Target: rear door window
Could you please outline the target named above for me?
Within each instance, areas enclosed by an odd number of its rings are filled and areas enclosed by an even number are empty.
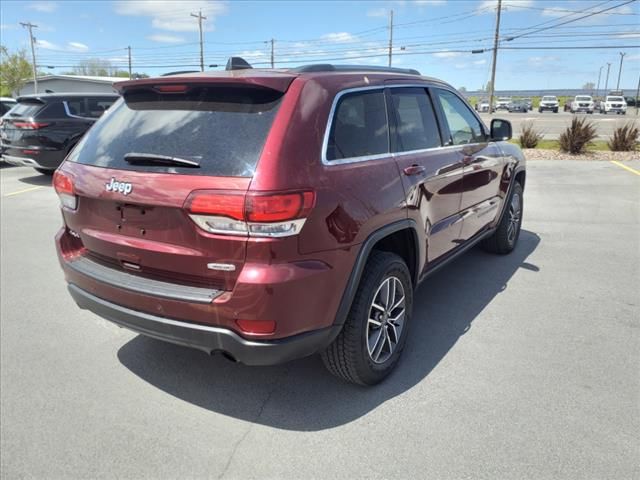
[[[384,94],[382,90],[364,91],[344,94],[338,102],[332,120],[325,159],[329,161],[384,154],[389,153],[389,134]]]
[[[162,94],[150,89],[140,89],[126,93],[89,131],[68,159],[83,164],[127,170],[196,175],[231,176],[252,176],[267,136],[281,101],[283,93],[264,88],[227,86],[205,87],[196,86],[183,93]],[[130,164],[123,159],[128,153],[151,154],[176,157],[197,162],[201,167],[192,168],[169,165],[150,165]]]
[[[404,152],[439,147],[441,143],[440,135],[437,122],[431,102],[424,88],[395,88],[390,91],[395,117],[395,126],[396,152]]]
[[[484,142],[486,139],[483,128],[480,122],[464,102],[455,94],[447,90],[439,89],[434,89],[439,100],[441,108],[448,126],[451,138],[450,141],[452,145],[462,145],[466,144]]]

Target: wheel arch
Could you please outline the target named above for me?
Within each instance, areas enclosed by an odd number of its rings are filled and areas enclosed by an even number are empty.
[[[366,264],[372,252],[376,250],[396,253],[404,259],[411,274],[414,288],[417,284],[422,258],[422,254],[419,247],[419,239],[416,222],[410,219],[403,219],[381,228],[370,234],[361,246],[349,278],[336,314],[334,325],[340,325],[344,324],[352,304]]]

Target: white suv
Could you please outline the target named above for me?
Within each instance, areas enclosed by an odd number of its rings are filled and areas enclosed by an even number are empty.
[[[623,96],[607,96],[604,102],[601,110],[603,114],[612,113],[620,114],[625,115],[627,110],[627,104]]]
[[[584,112],[591,114],[593,114],[594,110],[594,102],[591,96],[576,96],[571,104],[571,113]]]
[[[559,102],[556,96],[543,96],[539,104],[538,112],[541,113],[546,110],[553,111],[551,112],[558,113],[559,106]]]

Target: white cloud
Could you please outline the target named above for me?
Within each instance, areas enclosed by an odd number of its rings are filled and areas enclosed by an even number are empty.
[[[626,39],[629,38],[640,38],[640,32],[635,32],[631,33],[628,33],[616,35],[616,38]]]
[[[488,62],[487,61],[486,59],[480,59],[482,60],[477,60],[472,63],[475,65],[484,65]]]
[[[385,8],[375,8],[377,9],[372,9],[367,12],[367,16],[370,17],[384,17],[388,16],[388,10]]]
[[[476,9],[476,14],[493,14],[496,9],[498,4],[498,0],[482,0]],[[534,0],[503,0],[502,5],[502,10],[509,10],[510,7],[512,7],[514,11],[517,11],[517,7],[528,7],[534,5]]]
[[[27,5],[27,8],[33,10],[40,12],[46,13],[50,13],[56,10],[58,6],[57,2],[49,1],[35,1],[37,2],[32,2]]]
[[[453,58],[461,56],[462,54],[461,52],[447,51],[443,51],[441,52],[437,52],[432,54],[434,57],[439,58]]]
[[[36,46],[47,50],[63,50],[61,47],[53,43],[46,40],[37,39],[36,42]]]
[[[179,36],[163,34],[153,34],[155,35],[150,35],[145,38],[155,42],[164,43],[180,43],[184,42],[184,38]]]
[[[445,5],[447,0],[415,0],[412,2],[416,5],[421,6],[436,6]]]
[[[17,29],[17,25],[9,24],[0,24],[0,30],[13,30]]]
[[[67,47],[68,50],[80,52],[85,52],[89,50],[88,46],[79,42],[68,42]]]
[[[227,8],[226,3],[220,0],[187,0],[181,1],[171,0],[167,1],[161,0],[132,0],[126,1],[120,0],[115,2],[115,12],[121,15],[150,17],[152,26],[158,29],[183,32],[192,31],[198,31],[198,20],[190,15],[199,11],[208,19],[203,21],[203,30],[212,30],[215,23],[216,17],[226,12]]]
[[[555,56],[535,56],[527,58],[527,60],[530,65],[538,67],[547,65],[558,62],[559,57]]]
[[[321,38],[329,42],[341,43],[354,41],[355,37],[349,33],[345,32],[341,32],[337,33],[331,33],[323,35]]]

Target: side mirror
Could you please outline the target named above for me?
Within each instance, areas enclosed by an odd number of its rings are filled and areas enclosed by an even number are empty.
[[[491,139],[497,141],[501,141],[508,140],[512,138],[512,126],[510,122],[506,120],[500,119],[492,119],[490,127],[490,133]]]

